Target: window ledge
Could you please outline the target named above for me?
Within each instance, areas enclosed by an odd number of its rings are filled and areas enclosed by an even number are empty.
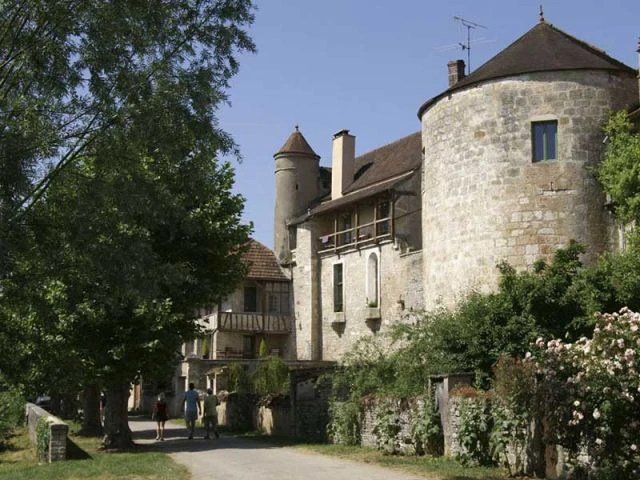
[[[332,321],[333,324],[341,324],[346,322],[345,315],[345,313],[343,312],[334,312],[334,317]]]
[[[380,319],[381,318],[380,309],[379,307],[367,307],[366,309],[365,318],[368,320],[376,319]]]

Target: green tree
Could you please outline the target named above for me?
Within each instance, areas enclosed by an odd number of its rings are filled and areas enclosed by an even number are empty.
[[[616,217],[621,223],[626,224],[633,221],[637,222],[640,218],[640,134],[633,131],[633,126],[626,112],[622,111],[613,114],[605,126],[604,131],[607,137],[604,159],[597,167],[596,174],[604,189],[608,193],[612,200]]]
[[[141,375],[152,375],[172,362],[183,338],[196,334],[191,318],[194,310],[230,292],[243,275],[242,253],[251,227],[239,224],[244,199],[232,194],[233,168],[217,160],[221,154],[237,152],[231,138],[218,127],[215,115],[231,76],[237,71],[236,52],[255,48],[243,29],[253,21],[251,1],[183,1],[121,6],[107,2],[21,2],[2,11],[3,59],[0,85],[3,101],[42,97],[42,104],[27,103],[3,110],[0,123],[16,132],[15,139],[0,135],[0,147],[5,151],[20,145],[19,138],[43,140],[1,167],[8,172],[13,167],[22,181],[7,182],[7,214],[2,217],[2,241],[8,240],[21,224],[27,229],[22,241],[13,243],[3,273],[1,341],[23,340],[21,356],[1,366],[18,378],[17,364],[39,350],[39,344],[57,349],[50,358],[43,352],[20,380],[27,385],[53,368],[72,373],[73,383],[97,382],[107,387],[106,444],[121,447],[131,443],[125,408],[129,382]]]

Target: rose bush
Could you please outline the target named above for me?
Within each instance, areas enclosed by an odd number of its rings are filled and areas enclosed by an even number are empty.
[[[546,430],[553,433],[550,440],[568,449],[574,461],[581,455],[587,454],[587,468],[592,469],[597,478],[640,478],[640,352],[640,315],[624,307],[619,313],[607,314],[596,314],[597,322],[591,339],[583,337],[574,343],[566,343],[557,339],[546,342],[540,337],[529,359],[535,361],[543,378],[539,385],[546,407],[545,413],[550,428]]]

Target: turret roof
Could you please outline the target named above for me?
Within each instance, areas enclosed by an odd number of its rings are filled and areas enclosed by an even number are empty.
[[[313,150],[302,134],[297,125],[294,130],[285,143],[274,156],[285,154],[301,154],[311,156],[318,159],[320,158]]]
[[[541,21],[535,26],[502,51],[478,68],[470,75],[459,81],[447,90],[423,104],[418,111],[419,118],[426,109],[438,100],[454,91],[482,82],[494,79],[534,72],[570,70],[600,70],[621,71],[635,73],[634,69],[608,55],[603,51],[564,32],[545,21]]]

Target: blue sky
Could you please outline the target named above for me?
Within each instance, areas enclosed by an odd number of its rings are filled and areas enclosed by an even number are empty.
[[[321,165],[330,165],[332,135],[342,129],[349,129],[356,137],[356,156],[419,130],[420,126],[416,113],[422,103],[447,88],[447,61],[467,56],[456,44],[466,41],[467,29],[452,18],[458,16],[489,28],[472,30],[471,67],[475,69],[538,23],[538,8],[542,2],[546,21],[570,34],[599,48],[633,68],[638,68],[637,44],[640,33],[640,0],[546,0],[454,0],[448,1],[408,0],[258,0],[255,24],[249,29],[258,49],[256,54],[240,55],[240,73],[231,81],[230,106],[219,111],[220,126],[231,134],[240,148],[244,160],[236,164],[236,191],[246,198],[244,221],[254,222],[254,238],[273,248],[274,172],[273,154],[284,144],[296,124],[321,159]]]

